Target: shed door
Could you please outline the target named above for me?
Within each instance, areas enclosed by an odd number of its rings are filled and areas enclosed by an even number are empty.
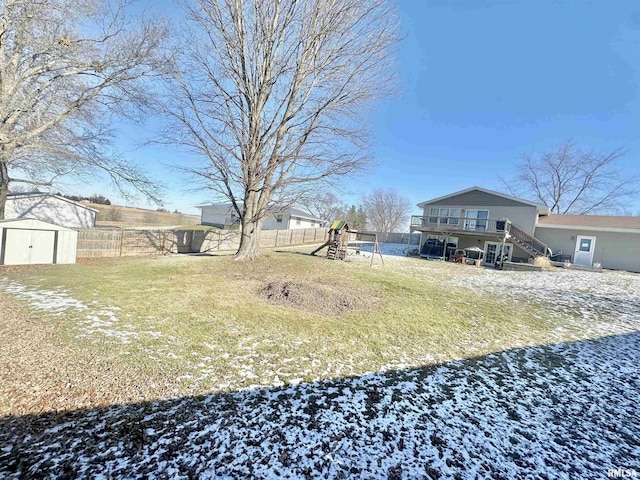
[[[6,236],[4,264],[9,265],[46,264],[53,264],[55,235],[55,231],[33,230],[6,229]]]
[[[30,244],[31,238],[31,230],[26,230],[6,229],[6,235],[4,247],[4,265],[23,265],[30,264],[31,254]]]
[[[53,264],[55,232],[51,231],[37,230],[31,230],[31,259],[30,264]]]

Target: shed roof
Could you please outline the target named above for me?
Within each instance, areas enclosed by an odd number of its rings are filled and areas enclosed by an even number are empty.
[[[36,230],[46,230],[69,231],[77,231],[72,229],[36,219],[26,218],[18,218],[16,219],[12,219],[0,220],[0,228]]]

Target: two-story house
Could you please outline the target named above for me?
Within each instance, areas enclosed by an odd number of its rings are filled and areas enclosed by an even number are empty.
[[[640,272],[640,217],[601,216],[589,215],[553,215],[546,206],[478,187],[467,189],[417,204],[423,211],[422,215],[412,217],[411,232],[421,232],[421,255],[428,258],[449,258],[456,249],[476,248],[483,251],[485,265],[493,266],[503,251],[505,260],[525,261],[537,257],[561,253],[574,264],[590,266],[597,263],[606,268]]]

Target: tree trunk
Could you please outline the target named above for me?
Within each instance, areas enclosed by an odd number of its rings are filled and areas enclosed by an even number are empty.
[[[263,220],[256,221],[252,221],[250,217],[245,216],[242,221],[241,226],[241,236],[239,249],[235,255],[235,260],[254,260],[259,254],[259,243],[261,228],[262,230]]]
[[[259,254],[259,244],[260,234],[264,221],[263,215],[261,215],[260,204],[260,199],[255,191],[251,190],[245,193],[243,209],[241,221],[241,238],[239,248],[234,258],[241,261],[248,260],[254,260]]]
[[[6,163],[0,161],[0,220],[5,220],[5,207],[7,199],[9,183],[8,168]]]

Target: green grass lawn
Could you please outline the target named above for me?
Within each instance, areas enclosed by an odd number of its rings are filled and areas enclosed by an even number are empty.
[[[253,263],[235,262],[230,256],[208,257],[178,256],[139,258],[107,259],[84,264],[27,269],[6,274],[7,279],[21,283],[38,298],[38,291],[64,292],[89,307],[53,313],[46,306],[39,310],[42,318],[55,323],[65,339],[91,351],[94,356],[113,358],[148,374],[178,380],[182,392],[233,390],[253,386],[315,380],[471,357],[515,347],[545,343],[553,323],[543,308],[446,284],[454,276],[471,274],[473,269],[412,259],[387,259],[386,265],[370,268],[368,261],[334,262],[289,251],[266,251]],[[268,285],[290,285],[297,298],[282,296],[275,303],[261,294]]]

